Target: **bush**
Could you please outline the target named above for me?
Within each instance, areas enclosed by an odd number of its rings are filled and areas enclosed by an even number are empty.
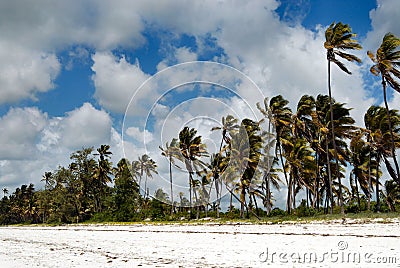
[[[269,215],[271,217],[281,216],[285,216],[287,214],[286,211],[285,211],[281,209],[276,207],[276,208],[273,209]]]
[[[297,208],[296,211],[296,215],[299,217],[313,216],[317,213],[316,212],[312,207],[307,207],[306,200],[302,199],[302,200],[300,204]]]

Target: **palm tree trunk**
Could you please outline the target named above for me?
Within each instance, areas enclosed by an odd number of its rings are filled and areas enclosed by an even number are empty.
[[[316,175],[314,189],[314,197],[313,206],[314,208],[316,207],[318,211],[319,209],[320,201],[319,188],[320,170],[319,165],[319,161],[320,151],[318,145],[316,147],[315,153],[316,152],[315,158],[316,164]],[[320,134],[318,134],[318,137],[319,143],[321,139]]]
[[[229,211],[232,212],[233,208],[233,194],[234,193],[230,192],[230,202]]]
[[[378,165],[377,163],[376,174],[376,211],[379,212],[380,212],[380,206],[379,189],[379,164],[380,160],[378,156],[377,159],[377,161]]]
[[[252,194],[255,206],[256,211],[256,215],[260,216],[259,215],[258,206],[256,198],[254,194],[255,193]]]
[[[226,188],[231,195],[231,205],[232,203],[232,197],[236,197],[234,198],[241,203],[243,202],[233,193],[233,189],[232,191],[225,183]],[[252,214],[259,220],[260,220],[260,217],[253,212],[251,211]],[[246,208],[248,212],[248,207],[246,203],[244,203],[245,208],[246,206]]]
[[[190,218],[191,220],[193,215],[192,212],[192,183],[193,179],[192,178],[192,174],[190,170],[189,175],[189,204],[190,214]]]
[[[293,180],[292,179],[292,175],[290,174],[288,186],[287,188],[288,188],[286,205],[287,207],[287,211],[289,215],[291,213],[292,199],[292,184]]]
[[[341,214],[344,214],[344,209],[342,192],[342,188],[341,179],[338,161],[338,156],[336,144],[335,139],[334,120],[332,102],[331,86],[330,79],[331,81],[330,72],[330,61],[328,58],[328,82],[329,100],[330,108],[331,128],[332,142],[333,144],[335,157],[336,173],[339,185],[339,204],[341,208]]]
[[[144,196],[146,200],[148,196],[146,195],[148,194],[147,187],[147,175],[146,173],[145,179],[145,183],[144,188],[145,193]]]
[[[279,149],[279,159],[280,157],[283,173],[283,174],[285,177],[286,184],[289,187],[290,182],[288,181],[287,174],[285,170],[285,164],[283,163],[282,150],[281,143],[279,137],[277,137],[277,145]],[[288,199],[286,201],[286,209],[289,214],[290,212],[290,206],[289,199],[290,201],[289,195],[290,191],[288,187]]]
[[[269,176],[267,175],[265,180],[266,182],[266,205],[267,215],[269,215],[270,214],[272,209],[271,206],[271,198],[270,183]]]
[[[369,148],[369,154],[368,171],[368,194],[367,199],[368,197],[367,205],[368,211],[370,211],[371,195],[372,186],[371,183],[372,183],[371,180],[371,151]],[[370,138],[370,137],[368,134],[368,143]]]
[[[297,181],[293,180],[292,186],[293,190],[292,188],[293,203],[293,210],[295,214],[296,212],[296,182]]]
[[[219,181],[218,183],[219,178],[220,177],[216,178],[215,179],[215,183],[216,195],[217,199],[216,206],[216,215],[218,219],[219,217],[219,210],[220,200]]]
[[[329,153],[328,139],[326,139],[326,147],[327,161],[328,177],[328,181],[329,185],[327,193],[327,195],[329,191],[329,196],[331,200],[330,204],[331,202],[330,214],[333,214],[334,199],[333,198],[333,186],[331,174],[330,160]]]
[[[196,187],[194,187],[194,181],[192,178],[193,184],[192,190],[195,198],[196,215],[196,219],[199,219],[200,211],[200,207],[199,200],[197,194]]]
[[[384,99],[386,110],[387,111],[388,123],[391,136],[391,149],[392,155],[394,162],[396,170],[396,174],[397,178],[396,179],[399,184],[400,184],[400,174],[399,167],[396,156],[395,148],[394,137],[391,120],[390,113],[387,101],[386,84],[383,74],[382,75],[382,82]]]
[[[360,212],[361,211],[361,207],[360,198],[358,186],[358,181],[357,177],[355,177],[356,193],[357,197],[357,201]]]
[[[173,215],[174,209],[173,191],[172,172],[172,155],[170,155],[169,167],[170,179],[170,186],[171,202],[171,216]]]
[[[241,186],[240,196],[241,208],[240,213],[240,217],[243,218],[244,218],[244,213],[245,203],[246,199],[245,201],[245,196],[246,194],[244,185]]]

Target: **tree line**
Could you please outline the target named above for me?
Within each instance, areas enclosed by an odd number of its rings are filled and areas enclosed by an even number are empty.
[[[71,163],[66,167],[61,166],[43,175],[44,189],[36,190],[33,184],[23,185],[10,194],[5,187],[0,204],[0,224],[8,224],[26,222],[79,222],[91,220],[124,221],[189,218],[208,216],[223,217],[259,217],[282,214],[311,215],[317,213],[336,213],[357,212],[365,210],[382,211],[396,211],[400,201],[400,173],[395,151],[400,147],[400,115],[398,110],[389,108],[387,98],[388,86],[400,93],[399,49],[400,39],[390,33],[386,34],[376,53],[367,52],[373,64],[370,70],[373,75],[380,76],[385,107],[372,106],[364,113],[364,126],[356,126],[347,104],[338,102],[332,97],[331,76],[331,63],[347,73],[352,74],[341,60],[361,62],[359,58],[348,52],[353,49],[361,49],[349,25],[340,23],[331,24],[325,32],[328,70],[328,95],[320,94],[316,96],[302,95],[294,112],[289,106],[289,102],[281,95],[259,101],[257,107],[264,117],[260,122],[246,118],[240,121],[231,115],[222,118],[221,124],[210,130],[222,132],[218,152],[210,154],[195,128],[183,127],[178,136],[160,147],[160,153],[169,160],[169,189],[158,189],[150,195],[146,181],[157,173],[157,164],[147,153],[133,161],[123,158],[114,167],[110,160],[110,145],[102,145],[95,150],[91,147],[76,151],[70,155]],[[188,173],[188,193],[179,192],[179,200],[174,200],[172,166],[182,166]],[[283,187],[287,188],[284,211],[273,206],[277,202],[272,194]],[[228,211],[221,212],[222,193],[226,190],[230,198]],[[389,177],[382,178],[382,165],[386,168]],[[216,200],[209,200],[213,193]],[[298,206],[300,196],[302,200]]]

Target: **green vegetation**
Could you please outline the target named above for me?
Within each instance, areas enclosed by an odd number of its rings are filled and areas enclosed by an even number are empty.
[[[302,96],[294,112],[288,107],[289,101],[280,95],[261,101],[256,105],[265,118],[258,122],[245,118],[240,122],[230,114],[222,118],[221,125],[211,129],[222,132],[219,151],[210,155],[197,130],[186,127],[181,130],[178,137],[160,148],[160,153],[169,160],[170,189],[157,189],[151,198],[147,184],[157,172],[157,163],[147,154],[140,156],[134,161],[122,158],[115,167],[110,160],[111,153],[109,145],[102,145],[96,150],[90,146],[72,153],[68,167],[61,166],[43,175],[44,189],[36,190],[33,184],[21,186],[11,193],[3,187],[3,197],[0,201],[0,224],[41,223],[53,224],[89,222],[177,222],[185,222],[194,218],[221,222],[241,219],[256,220],[274,223],[302,219],[306,221],[343,219],[345,213],[347,218],[391,218],[400,208],[400,175],[395,151],[400,147],[400,115],[398,110],[389,109],[386,97],[387,86],[400,92],[399,78],[400,40],[392,34],[386,34],[376,54],[367,52],[374,64],[371,69],[372,75],[381,75],[385,107],[371,106],[365,113],[363,126],[356,126],[347,104],[336,102],[331,93],[331,63],[335,63],[343,71],[352,74],[335,56],[351,61],[361,62],[356,56],[343,52],[352,49],[361,49],[348,25],[332,23],[327,30],[325,46],[327,50],[328,70],[328,95]],[[179,200],[174,200],[172,166],[182,165],[188,173],[189,193],[179,192]],[[286,210],[274,207],[273,189],[287,188]],[[221,211],[221,195],[223,188],[227,189],[230,199],[229,211]],[[382,178],[382,163],[387,168],[390,178]],[[210,200],[211,191],[215,191],[216,200]],[[239,202],[239,207],[235,208],[233,200]],[[301,203],[297,202],[301,195]],[[346,170],[350,171],[348,178]]]

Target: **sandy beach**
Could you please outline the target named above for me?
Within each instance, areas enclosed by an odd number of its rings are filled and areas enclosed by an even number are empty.
[[[51,227],[36,226],[18,227],[0,227],[0,267],[340,267],[400,267],[400,224],[393,223],[343,224],[329,224],[325,223],[257,225],[253,224],[214,224],[128,225],[74,225]]]

